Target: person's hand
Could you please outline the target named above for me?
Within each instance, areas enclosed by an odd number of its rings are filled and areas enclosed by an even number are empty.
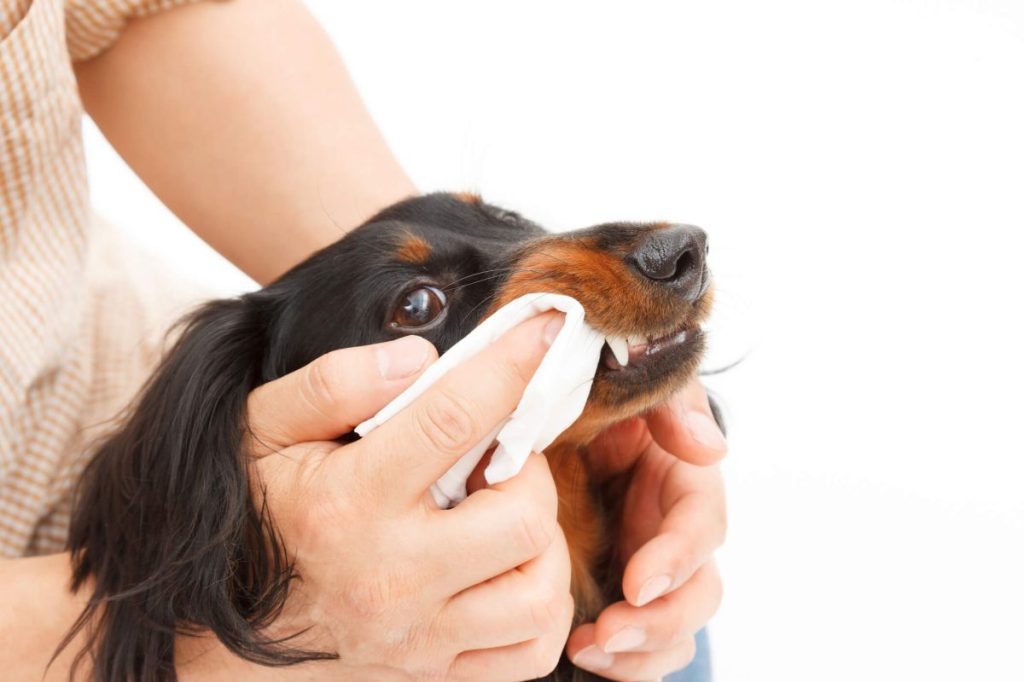
[[[686,666],[695,654],[694,634],[709,621],[721,600],[721,583],[712,555],[724,540],[726,525],[725,498],[718,462],[725,454],[726,443],[713,418],[703,387],[695,379],[673,398],[643,418],[630,419],[609,429],[588,449],[588,462],[600,480],[627,475],[621,532],[616,548],[624,565],[623,590],[626,600],[608,606],[592,624],[581,625],[571,634],[566,651],[576,665],[614,680],[655,679]]]
[[[327,440],[348,432],[408,386],[437,355],[427,341],[412,337],[380,345],[336,351],[250,394],[248,409],[256,474],[283,545],[295,560],[298,576],[273,636],[287,635],[308,627],[309,634],[291,643],[339,654],[339,660],[274,670],[279,675],[291,669],[309,676],[323,670],[332,679],[522,680],[542,676],[554,669],[570,629],[574,606],[569,591],[570,568],[566,543],[556,520],[557,494],[544,456],[534,453],[515,478],[477,493],[452,510],[438,510],[427,490],[460,456],[511,413],[563,319],[549,313],[520,325],[487,350],[450,373],[406,409],[361,440],[341,447]]]

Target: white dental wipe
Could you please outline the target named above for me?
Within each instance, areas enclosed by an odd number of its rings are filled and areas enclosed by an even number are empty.
[[[504,481],[519,473],[531,451],[542,451],[579,417],[584,408],[606,337],[585,323],[583,306],[570,296],[548,293],[533,293],[519,297],[499,309],[437,360],[413,384],[373,417],[357,426],[355,432],[364,437],[411,403],[448,371],[473,357],[514,326],[547,310],[556,309],[565,313],[565,322],[527,386],[515,411],[451,467],[431,488],[433,499],[443,509],[466,499],[466,480],[488,449],[497,442],[497,447],[484,473],[488,485]]]

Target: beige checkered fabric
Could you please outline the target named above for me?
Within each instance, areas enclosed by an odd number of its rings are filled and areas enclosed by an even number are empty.
[[[128,20],[180,3],[169,0],[0,0],[0,556],[18,556],[59,551],[65,542],[72,485],[90,455],[90,446],[129,400],[161,353],[163,329],[183,308],[167,301],[169,274],[162,274],[94,218],[89,209],[81,133],[82,113],[71,62],[93,57],[110,45]]]

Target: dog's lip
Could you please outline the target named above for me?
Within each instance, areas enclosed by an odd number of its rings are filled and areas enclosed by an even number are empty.
[[[616,372],[626,372],[641,368],[646,361],[668,350],[682,346],[699,335],[701,331],[700,326],[685,325],[670,333],[655,337],[648,335],[606,335],[606,342],[602,350],[602,363],[606,369]]]

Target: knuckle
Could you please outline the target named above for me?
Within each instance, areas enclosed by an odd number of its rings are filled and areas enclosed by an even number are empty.
[[[302,385],[302,389],[305,401],[318,412],[326,416],[342,403],[342,397],[339,393],[335,384],[336,378],[344,375],[346,369],[344,356],[342,351],[333,351],[318,358],[311,363],[305,375],[305,380]]]
[[[703,564],[707,560],[707,556],[702,549],[695,545],[692,534],[681,532],[673,532],[666,538],[671,544],[675,554],[675,560],[674,567],[677,573],[683,573],[688,580]]]
[[[519,514],[519,522],[514,533],[514,540],[517,546],[525,554],[532,557],[540,554],[549,547],[553,540],[554,534],[554,521],[547,518],[547,516],[534,511],[529,511]]]
[[[563,648],[563,643],[561,639],[552,637],[538,640],[535,647],[531,647],[531,660],[530,665],[531,677],[544,678],[555,670],[559,662]]]
[[[687,666],[692,662],[696,655],[696,642],[694,636],[688,636],[676,648],[676,655],[673,662],[674,666],[673,669],[681,669]]]
[[[287,441],[281,425],[262,417],[263,410],[258,397],[254,397],[259,388],[251,393],[247,402],[242,445],[245,458],[260,458],[274,453],[284,447]]]
[[[496,365],[495,369],[499,374],[499,378],[503,385],[508,386],[509,390],[521,393],[530,380],[532,372],[525,364],[516,358],[513,358],[506,362],[502,362]]]
[[[547,457],[541,453],[534,453],[529,457],[536,462],[536,469],[531,479],[531,490],[541,504],[553,514],[557,512],[558,502],[558,490]]]
[[[475,418],[463,399],[448,391],[439,391],[427,402],[419,414],[419,425],[429,445],[444,454],[460,454],[474,445],[474,435],[477,431]]]
[[[540,634],[551,632],[560,626],[562,619],[563,601],[553,588],[549,585],[549,581],[534,587],[532,593],[527,599],[527,603],[536,632]]]

